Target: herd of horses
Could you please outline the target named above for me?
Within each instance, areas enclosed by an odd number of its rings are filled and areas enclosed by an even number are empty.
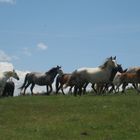
[[[26,90],[30,85],[31,95],[35,94],[33,92],[33,90],[35,85],[44,86],[46,86],[46,95],[50,95],[51,92],[55,92],[56,95],[57,94],[61,91],[65,96],[64,89],[65,89],[69,87],[69,93],[75,95],[81,95],[86,93],[86,89],[89,84],[90,83],[93,90],[96,94],[115,93],[119,92],[120,86],[122,86],[122,92],[126,93],[125,92],[125,90],[128,84],[132,84],[134,88],[137,92],[140,92],[138,84],[140,83],[140,67],[131,67],[127,69],[124,70],[120,64],[117,64],[116,57],[108,57],[103,64],[97,67],[91,68],[85,67],[77,69],[71,73],[64,73],[60,66],[57,66],[52,68],[46,72],[45,73],[31,72],[26,74],[23,85],[20,87],[21,91],[21,95],[25,95],[26,94]],[[0,74],[0,95],[3,96],[13,96],[15,86],[14,82],[9,79],[12,77],[19,81],[19,77],[15,71],[15,70],[12,71],[8,71],[1,73]],[[53,89],[52,85],[55,80],[55,91]]]

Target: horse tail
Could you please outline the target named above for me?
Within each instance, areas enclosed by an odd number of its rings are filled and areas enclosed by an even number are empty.
[[[22,90],[25,86],[28,80],[29,73],[27,73],[25,77],[23,85],[18,89],[21,89]]]

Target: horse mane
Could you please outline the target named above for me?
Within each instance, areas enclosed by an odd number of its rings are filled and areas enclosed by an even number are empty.
[[[46,72],[44,73],[47,74],[52,73],[58,68],[54,67],[52,68]]]
[[[99,68],[104,69],[108,66],[107,65],[109,58],[107,58],[103,64],[99,66]]]
[[[12,71],[5,71],[4,74],[6,76],[11,76],[12,75]]]

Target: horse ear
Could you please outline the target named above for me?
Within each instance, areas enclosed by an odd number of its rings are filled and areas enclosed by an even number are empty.
[[[125,72],[123,73],[127,72],[128,69],[125,69],[123,72]]]
[[[57,68],[60,69],[61,67],[62,66],[58,66],[57,64]]]
[[[112,61],[112,56],[108,59],[111,59]]]
[[[116,60],[116,56],[112,59]]]

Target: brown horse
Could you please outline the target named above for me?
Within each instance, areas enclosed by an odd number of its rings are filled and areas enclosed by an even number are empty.
[[[119,83],[120,82],[119,84],[123,84],[122,89],[123,89],[122,92],[125,92],[125,89],[128,84],[129,84],[130,82],[139,93],[138,87],[136,85],[140,83],[140,68],[139,71],[138,69],[136,73],[130,73],[126,72],[121,74],[120,77]]]
[[[58,93],[60,89],[61,89],[61,90],[64,96],[65,94],[63,88],[64,86],[69,80],[72,74],[70,73],[61,73],[63,74],[59,74],[56,79],[56,85],[55,83],[56,91],[56,95]],[[73,86],[71,86],[69,90],[70,93],[71,91]]]

